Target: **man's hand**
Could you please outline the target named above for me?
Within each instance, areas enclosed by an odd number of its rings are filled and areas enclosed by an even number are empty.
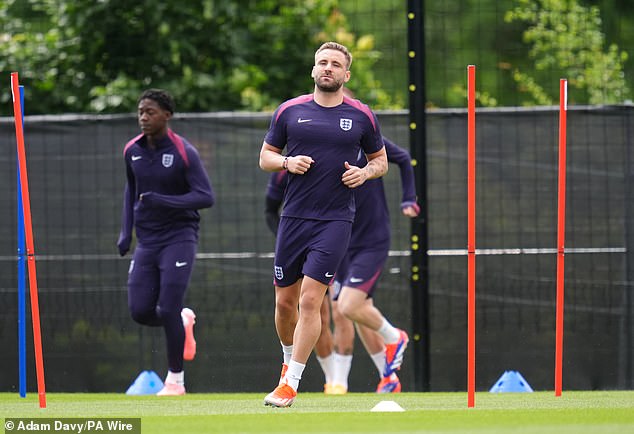
[[[355,188],[361,186],[368,178],[367,171],[362,168],[350,165],[347,161],[343,164],[346,170],[342,176],[342,182],[350,188]]]
[[[130,248],[131,241],[131,237],[125,237],[123,238],[119,238],[117,245],[119,252],[119,253],[122,257],[126,255]]]
[[[415,202],[402,202],[401,205],[401,210],[403,215],[412,218],[414,218],[418,216],[420,212],[420,206]]]
[[[293,174],[302,175],[306,173],[311,167],[314,161],[310,156],[300,155],[295,156],[287,158],[287,163],[286,167],[289,172]]]

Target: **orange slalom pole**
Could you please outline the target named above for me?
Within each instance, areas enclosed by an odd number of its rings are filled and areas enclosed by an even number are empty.
[[[476,244],[475,239],[476,220],[475,215],[476,194],[475,151],[476,142],[475,137],[475,73],[476,69],[475,65],[469,65],[468,68],[468,244],[467,248],[468,254],[468,359],[467,379],[468,399],[468,407],[471,408],[475,406],[475,318],[476,260],[475,248]]]
[[[557,284],[556,307],[556,337],[555,360],[555,396],[560,397],[562,392],[563,348],[564,308],[564,277],[565,233],[566,189],[566,124],[567,102],[567,79],[560,79],[560,97],[559,120],[559,153],[558,208],[557,243]]]
[[[36,368],[37,384],[40,408],[46,408],[46,400],[43,359],[41,336],[39,307],[35,257],[30,204],[26,158],[22,117],[22,110],[19,89],[18,73],[14,71],[11,75],[12,92],[17,145],[17,151],[20,174],[21,190],[24,213],[25,239],[29,280],[31,309]]]

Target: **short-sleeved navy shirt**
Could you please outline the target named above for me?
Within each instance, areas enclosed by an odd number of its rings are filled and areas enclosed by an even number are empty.
[[[342,104],[334,107],[323,107],[315,102],[312,93],[289,100],[278,107],[273,115],[270,128],[265,137],[265,142],[280,149],[287,147],[287,156],[308,155],[315,161],[312,167],[303,175],[290,174],[286,189],[282,216],[308,219],[353,221],[355,210],[353,190],[343,184],[341,178],[346,169],[344,165],[346,161],[351,165],[355,165],[359,151],[369,154],[377,152],[384,146],[376,116],[368,107],[357,100],[345,97]]]

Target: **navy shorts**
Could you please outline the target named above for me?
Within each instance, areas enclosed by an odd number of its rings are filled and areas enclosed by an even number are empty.
[[[340,291],[343,286],[355,288],[366,293],[370,298],[373,294],[387,258],[388,254],[388,249],[360,249],[355,251],[349,251],[342,261],[337,271],[336,282],[333,288],[333,299],[337,301]]]
[[[282,217],[278,229],[274,267],[274,285],[281,287],[288,287],[304,276],[308,276],[326,285],[330,284],[342,258],[346,252],[350,239],[352,223],[345,221],[329,221]]]

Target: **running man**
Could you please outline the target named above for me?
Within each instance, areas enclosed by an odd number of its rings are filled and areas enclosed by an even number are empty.
[[[136,234],[137,243],[129,269],[128,284],[128,304],[133,320],[143,325],[164,328],[167,345],[168,371],[163,388],[157,396],[185,395],[183,360],[192,360],[196,352],[196,344],[193,333],[195,314],[190,308],[183,308],[183,302],[194,264],[197,247],[200,216],[197,210],[214,205],[214,196],[210,181],[195,147],[184,138],[174,133],[167,125],[174,112],[174,101],[167,92],[159,89],[148,89],[138,99],[138,122],[142,133],[128,142],[124,150],[127,180],[124,192],[121,229],[117,245],[122,257],[130,250],[133,228]]]
[[[278,232],[274,265],[274,279],[276,295],[275,323],[279,338],[286,350],[291,348],[290,359],[283,366],[281,379],[275,390],[264,398],[265,405],[287,407],[293,404],[305,365],[321,331],[320,309],[327,289],[347,249],[355,212],[353,189],[363,185],[366,180],[383,176],[387,171],[387,160],[379,126],[376,117],[368,107],[343,95],[343,85],[349,81],[352,57],[345,46],[334,42],[327,42],[317,49],[311,75],[315,82],[314,93],[297,97],[285,102],[276,109],[260,152],[260,168],[272,172],[287,169],[290,173],[284,199],[284,206]],[[361,149],[369,162],[362,168],[352,165]],[[286,157],[281,153],[287,147]]]
[[[378,370],[380,379],[376,393],[396,393],[401,391],[401,384],[395,371],[399,369],[408,340],[406,333],[393,327],[374,305],[372,296],[375,290],[384,265],[388,257],[390,242],[390,225],[389,212],[382,178],[369,181],[354,191],[357,211],[353,225],[351,239],[347,253],[336,274],[335,283],[332,287],[333,299],[332,314],[335,326],[335,345],[336,349],[333,390],[340,394],[347,392],[349,375],[352,359],[353,345],[355,336],[353,322],[359,332],[359,337]],[[402,190],[401,208],[403,215],[413,218],[419,214],[420,209],[417,203],[413,170],[409,153],[386,138],[383,138],[389,162],[397,164],[400,170]],[[361,167],[365,164],[365,157],[360,154],[356,164]]]
[[[336,393],[332,387],[334,376],[334,369],[335,357],[333,335],[330,326],[331,321],[330,302],[329,297],[324,297],[321,308],[321,333],[315,345],[315,352],[317,360],[324,374],[325,379],[324,388],[324,393],[329,394]],[[267,187],[265,199],[265,218],[267,225],[273,234],[277,237],[277,231],[279,224],[284,192],[288,181],[288,170],[281,170],[283,171],[271,173]],[[290,351],[287,358],[290,360]],[[283,351],[284,353],[284,345],[282,344]]]

